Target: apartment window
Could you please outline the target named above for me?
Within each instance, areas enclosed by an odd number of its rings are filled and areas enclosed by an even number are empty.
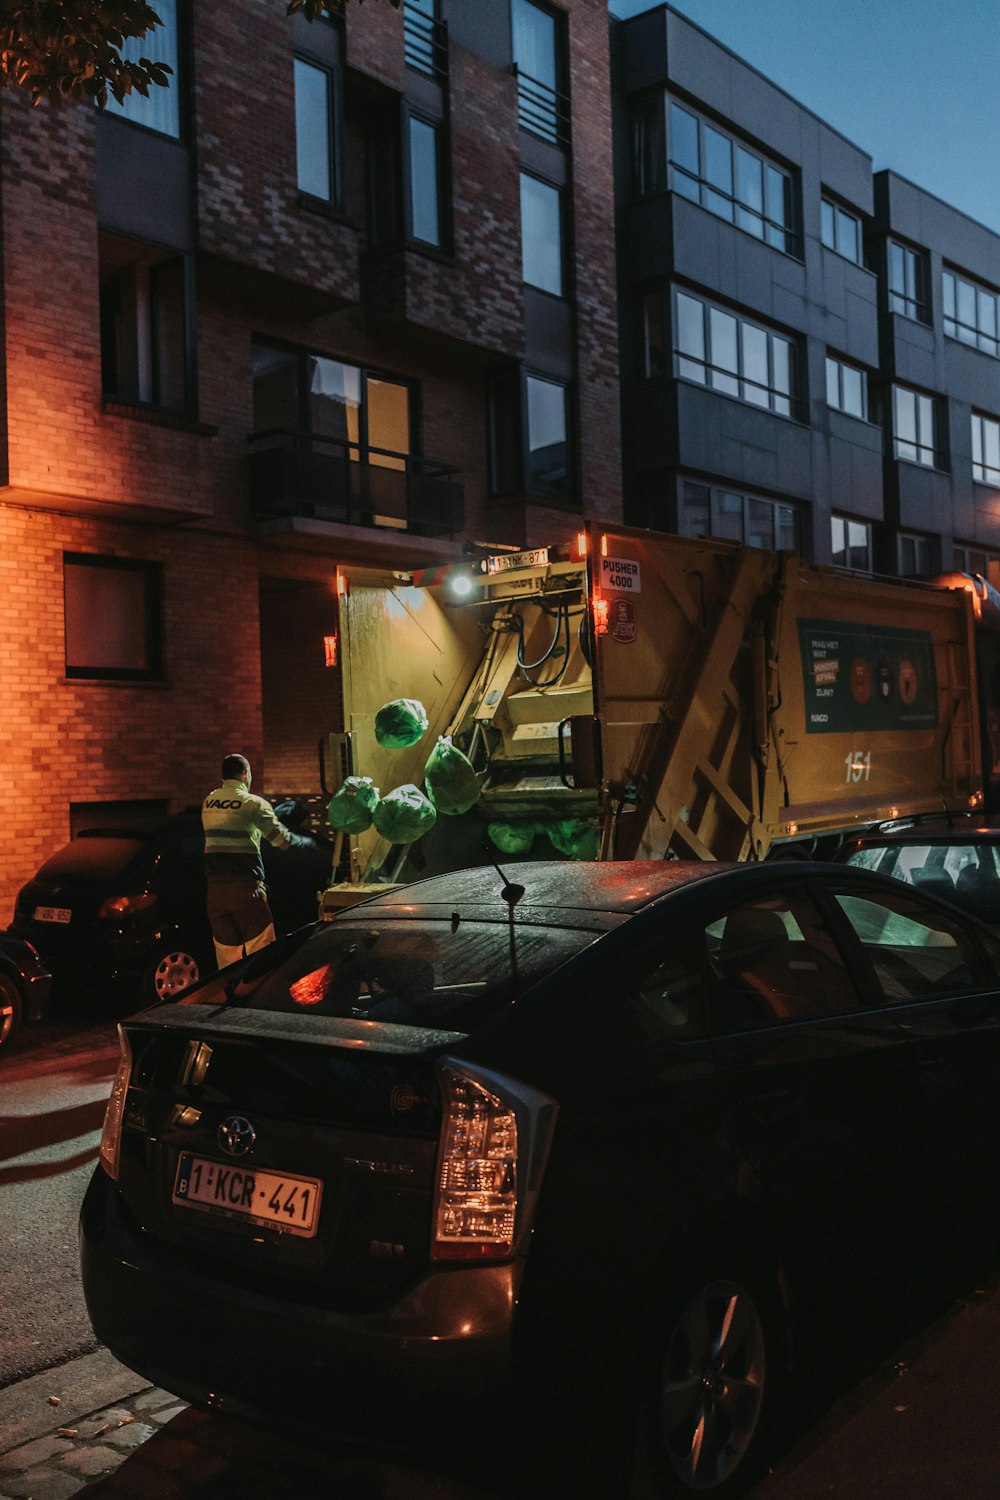
[[[682,535],[691,537],[708,536],[724,538],[767,550],[799,550],[800,540],[799,514],[796,507],[784,501],[762,496],[745,494],[726,488],[685,481],[682,490],[679,530]]]
[[[993,486],[1000,486],[1000,423],[997,419],[973,413],[971,419],[972,451],[972,463],[973,477],[976,481]]]
[[[862,264],[862,234],[860,218],[829,199],[823,198],[821,202],[821,237],[823,245],[857,264]]]
[[[559,189],[523,171],[520,178],[521,194],[522,271],[524,283],[558,296],[563,295],[562,203]]]
[[[442,246],[442,214],[440,126],[411,113],[408,117],[408,164],[410,237],[436,247]]]
[[[162,679],[161,616],[162,594],[162,569],[157,563],[99,555],[65,553],[63,560],[65,623],[65,668],[67,677],[133,681]]]
[[[560,502],[571,499],[573,491],[570,432],[569,391],[564,384],[512,368],[490,380],[489,397],[490,492],[494,497],[522,492]]]
[[[996,357],[1000,357],[1000,315],[998,294],[954,272],[945,270],[942,278],[944,329],[946,335]]]
[[[306,438],[314,448],[372,466],[403,470],[411,453],[411,387],[405,382],[318,353],[254,343],[252,356],[255,433]]]
[[[932,539],[921,534],[900,533],[898,540],[899,575],[903,577],[927,574],[932,571]]]
[[[571,489],[568,459],[569,451],[568,391],[565,385],[528,374],[525,384],[527,428],[527,490],[532,495],[561,500],[568,498]]]
[[[870,522],[863,522],[842,515],[832,514],[831,521],[832,561],[834,566],[864,572],[872,572],[873,547],[872,526]]]
[[[154,8],[162,23],[142,38],[127,38],[119,50],[124,61],[138,61],[144,56],[169,66],[172,71],[167,86],[151,85],[147,97],[133,90],[120,104],[109,95],[106,106],[107,113],[121,116],[137,124],[162,134],[177,138],[181,135],[179,40],[177,10],[177,0],[156,0]]]
[[[528,0],[512,0],[513,61],[517,75],[519,122],[523,128],[553,144],[564,144],[567,132],[565,103],[561,95],[561,40],[556,15]]]
[[[669,106],[670,165],[669,188],[787,254],[796,254],[797,244],[793,215],[792,181],[789,173],[673,101]]]
[[[101,232],[99,236],[99,267],[102,385],[105,399],[181,413],[193,408],[193,375],[189,368],[189,351],[193,342],[189,326],[189,270],[184,257],[138,242]]]
[[[868,420],[868,377],[866,371],[828,354],[826,358],[826,383],[827,403],[831,408],[863,420]]]
[[[899,385],[893,387],[893,428],[895,457],[927,467],[935,467],[937,450],[934,398]]]
[[[954,565],[956,569],[974,575],[979,575],[993,582],[995,578],[1000,577],[1000,554],[992,554],[981,548],[970,544],[956,544],[953,549]]]
[[[438,0],[404,0],[403,7],[404,41],[404,58],[407,66],[432,77],[439,76],[444,70],[446,55],[443,31],[440,23]]]
[[[924,254],[896,241],[889,240],[888,246],[889,310],[918,321],[929,322],[930,316],[927,295]]]
[[[333,202],[337,195],[334,125],[335,111],[334,79],[331,71],[296,57],[294,64],[297,179],[299,190],[325,202]]]
[[[697,383],[784,416],[791,416],[796,403],[796,366],[794,345],[788,338],[680,291],[676,293],[675,340],[676,372],[679,378]]]

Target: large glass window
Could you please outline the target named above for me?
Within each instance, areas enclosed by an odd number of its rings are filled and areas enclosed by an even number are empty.
[[[995,292],[956,272],[945,270],[942,277],[944,328],[945,334],[995,357],[1000,357],[1000,296]]]
[[[675,301],[675,348],[677,377],[704,385],[723,393],[787,417],[796,414],[797,405],[795,349],[790,339],[678,290]]]
[[[170,67],[172,71],[167,86],[151,85],[146,97],[133,90],[120,105],[109,95],[106,106],[107,113],[118,115],[154,131],[177,138],[181,135],[180,78],[177,0],[155,0],[154,9],[163,24],[149,31],[144,38],[130,38],[125,40],[120,50],[122,58],[127,61],[137,61],[144,56]]]
[[[869,960],[878,986],[885,1003],[905,1003],[972,989],[978,984],[995,983],[993,974],[988,973],[969,933],[959,923],[915,900],[902,890],[899,895],[874,890],[863,895],[837,893],[837,902]]]
[[[441,215],[440,127],[411,113],[408,120],[409,173],[410,205],[410,233],[412,238],[440,248],[442,242]]]
[[[559,189],[523,171],[520,178],[521,194],[522,272],[525,283],[557,296],[563,295],[562,208]]]
[[[829,354],[826,359],[826,381],[827,403],[832,408],[863,420],[868,420],[868,377],[866,372]]]
[[[63,558],[65,623],[65,671],[68,678],[154,680],[162,678],[161,612],[162,594],[162,569],[157,563],[108,556],[65,553]]]
[[[937,448],[935,424],[935,403],[932,397],[897,384],[893,389],[893,416],[894,452],[896,457],[927,467],[935,467]]]
[[[189,370],[188,273],[184,257],[123,237],[103,233],[99,234],[99,264],[102,384],[105,399],[180,413],[190,412],[194,405],[193,378]]]
[[[799,512],[793,504],[773,498],[737,492],[727,488],[685,480],[682,491],[679,530],[681,535],[693,537],[706,536],[722,537],[767,550],[800,550]]]
[[[824,245],[857,264],[862,264],[862,234],[860,218],[829,199],[823,198],[821,202],[821,238]]]
[[[527,440],[527,489],[533,495],[562,499],[568,498],[572,487],[568,461],[569,449],[568,391],[563,384],[528,374],[526,382]]]
[[[890,239],[888,244],[889,310],[922,322],[930,322],[924,253]]]
[[[873,539],[871,523],[836,514],[832,514],[831,519],[832,566],[871,573],[873,565]]]
[[[797,238],[794,220],[792,181],[790,174],[688,109],[672,101],[669,105],[670,188],[787,254],[797,254]],[[644,167],[639,179],[645,192],[658,190],[649,162],[636,164]],[[643,144],[645,148],[651,132],[646,128]]]
[[[1000,487],[1000,420],[973,412],[971,420],[973,478],[981,483]]]
[[[333,78],[331,71],[296,57],[294,64],[297,170],[298,187],[301,191],[329,203],[336,197],[336,183],[333,129],[334,111]]]
[[[557,20],[553,14],[528,0],[512,0],[513,59],[517,73],[519,116],[521,126],[548,141],[558,144],[563,138],[565,121],[560,99],[560,40]]]
[[[318,450],[377,467],[404,469],[411,450],[410,388],[406,383],[324,355],[255,343],[253,349],[254,426],[256,434],[311,439]]]
[[[954,566],[957,570],[984,577],[993,583],[995,578],[1000,578],[1000,553],[991,553],[980,546],[956,543],[953,549]]]
[[[932,540],[928,536],[912,533],[899,533],[898,542],[899,576],[910,577],[929,573],[932,568]]]

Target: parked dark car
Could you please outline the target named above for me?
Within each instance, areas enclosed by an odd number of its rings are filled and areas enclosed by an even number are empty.
[[[903,825],[894,824],[850,838],[838,854],[839,861],[891,876],[930,895],[954,902],[965,911],[1000,926],[1000,823],[981,815],[922,820]]]
[[[16,1039],[24,1023],[44,1020],[47,1013],[52,978],[33,946],[7,932],[0,932],[0,1049],[9,1047]]]
[[[17,895],[11,932],[32,942],[58,979],[121,993],[131,1006],[176,995],[215,969],[214,953],[206,911],[202,826],[197,809],[137,827],[87,829],[51,856]],[[313,838],[309,850],[277,851],[265,844],[264,858],[276,928],[281,932],[316,920],[316,892],[329,878],[332,846],[327,839]],[[297,814],[290,818],[306,833]]]
[[[831,1323],[840,1329],[864,1290],[899,1281],[917,1251],[984,1219],[1000,1159],[1000,936],[894,881],[834,864],[588,863],[518,864],[516,887],[484,867],[401,887],[279,943],[183,996],[122,1023],[122,1057],[81,1222],[83,1285],[96,1336],[125,1364],[191,1402],[393,1444],[479,1437],[479,1454],[533,1454],[536,1475],[559,1455],[540,1492],[615,1497],[638,1472],[646,1495],[729,1494],[749,1482],[763,1458],[790,1367],[801,1369]]]

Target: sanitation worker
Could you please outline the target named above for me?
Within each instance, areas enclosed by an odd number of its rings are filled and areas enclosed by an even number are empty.
[[[222,968],[274,941],[276,934],[264,879],[261,838],[282,849],[308,847],[309,840],[282,825],[267,800],[251,793],[252,769],[243,754],[227,754],[221,766],[222,785],[207,796],[201,809],[205,837],[205,864],[207,888],[207,906],[218,966]]]

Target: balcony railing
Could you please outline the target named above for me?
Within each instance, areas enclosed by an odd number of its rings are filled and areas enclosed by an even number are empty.
[[[570,114],[568,97],[548,84],[534,78],[519,68],[515,62],[514,69],[517,80],[519,121],[522,127],[546,141],[559,146],[567,146],[570,138]]]
[[[425,536],[440,536],[460,532],[464,525],[464,496],[459,470],[443,463],[371,447],[363,449],[348,441],[298,433],[280,428],[251,434],[248,458],[251,508],[258,519],[300,516],[346,525],[394,528]]]
[[[404,58],[407,65],[438,80],[443,80],[447,73],[447,32],[444,23],[411,6],[404,4],[403,15],[404,43]]]

